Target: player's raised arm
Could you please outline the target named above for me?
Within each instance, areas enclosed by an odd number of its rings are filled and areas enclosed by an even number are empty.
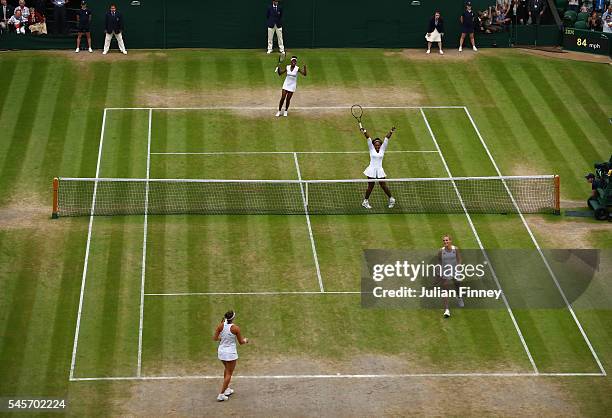
[[[305,63],[304,66],[298,70],[303,76],[307,76],[307,69]]]
[[[371,140],[371,138],[369,134],[368,134],[366,129],[365,128],[361,126],[360,129],[360,130],[363,134],[364,136],[367,140]]]
[[[392,127],[390,131],[387,133],[386,138],[389,139],[391,138],[392,134],[396,131],[396,127]]]

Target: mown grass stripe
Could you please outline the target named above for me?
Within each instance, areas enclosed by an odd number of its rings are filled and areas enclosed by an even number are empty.
[[[27,244],[23,249],[24,256],[18,261],[19,268],[15,278],[15,284],[10,299],[11,303],[8,308],[7,319],[5,323],[4,337],[0,349],[0,363],[5,365],[0,382],[1,393],[17,395],[16,391],[24,375],[29,373],[28,369],[29,365],[25,363],[25,353],[34,313],[34,307],[38,294],[39,280],[32,280],[31,277],[39,277],[43,268],[42,261],[47,254],[42,248],[35,244],[33,233],[23,235]],[[33,334],[29,337],[37,338]]]
[[[563,99],[558,95],[553,87],[539,68],[533,65],[523,67],[522,71],[527,75],[527,77],[538,92],[540,96],[548,105],[548,110],[556,120],[587,165],[599,152],[590,141],[589,137],[582,128],[576,121],[571,111],[564,103]]]
[[[6,152],[6,159],[0,169],[0,176],[3,180],[0,184],[0,202],[8,200],[14,187],[17,179],[22,170],[28,154],[27,153],[31,141],[34,128],[35,118],[31,115],[37,115],[40,111],[42,105],[41,101],[32,102],[29,95],[25,94],[25,92],[35,87],[38,91],[43,90],[48,75],[49,67],[49,60],[43,60],[37,65],[31,64],[33,69],[29,73],[28,79],[26,85],[23,89],[24,93],[20,98],[18,94],[12,96],[15,101],[18,110],[15,119],[9,146]]]
[[[72,168],[72,164],[76,164],[80,163],[78,170],[78,175],[90,177],[96,177],[96,171],[99,142],[93,138],[99,138],[102,127],[103,111],[92,105],[86,107],[86,118],[85,125],[82,132],[76,137],[81,139],[77,143],[81,148],[80,158],[76,159],[73,163],[71,158],[75,158],[69,147],[64,151],[63,161],[69,165],[58,174],[62,175],[69,173],[68,169]],[[92,79],[87,97],[93,101],[96,97],[102,102],[106,102],[109,90],[111,65],[106,63],[93,66],[93,72]]]
[[[535,144],[541,151],[550,166],[557,166],[561,163],[568,167],[568,162],[564,155],[558,147],[546,128],[535,109],[525,95],[522,87],[522,83],[516,80],[514,74],[510,73],[505,66],[502,60],[492,58],[491,62],[495,71],[494,73],[498,81],[512,102],[515,110],[523,123],[530,130],[531,143]]]
[[[599,131],[604,145],[607,138],[608,144],[612,135],[612,126],[608,120],[611,116],[609,104],[607,107],[608,113],[605,112],[606,106],[601,106],[607,104],[606,99],[602,100],[594,96],[594,89],[585,88],[584,83],[580,78],[583,74],[577,75],[578,69],[571,66],[567,67],[553,67],[553,70],[565,81],[565,86],[572,94],[572,102],[579,103],[582,111],[591,123],[586,123],[585,126]],[[606,155],[599,155],[602,157],[609,157]],[[603,152],[600,148],[599,153]]]

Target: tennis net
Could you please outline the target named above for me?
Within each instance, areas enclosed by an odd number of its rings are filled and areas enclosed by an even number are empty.
[[[377,184],[369,199],[372,209],[365,209],[361,205],[368,180],[212,180],[178,179],[54,178],[54,217],[63,216],[160,214],[355,214],[378,213],[462,213],[466,210],[472,213],[559,213],[559,176],[542,176],[426,178],[385,179],[396,201],[395,207],[389,210],[387,197]]]

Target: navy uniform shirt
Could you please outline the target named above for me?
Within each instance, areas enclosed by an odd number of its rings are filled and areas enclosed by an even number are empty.
[[[80,9],[78,10],[79,22],[79,27],[84,28],[89,28],[90,22],[91,10],[87,8],[85,9]]]
[[[473,11],[474,10],[469,11],[465,10],[462,16],[463,16],[463,21],[462,26],[465,28],[472,28],[474,27],[474,23],[475,15]]]

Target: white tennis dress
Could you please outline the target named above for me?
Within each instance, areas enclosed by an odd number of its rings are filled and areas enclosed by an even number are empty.
[[[297,85],[297,81],[299,69],[299,66],[296,65],[292,71],[291,69],[291,65],[286,65],[286,77],[282,89],[291,92],[295,92]]]
[[[444,247],[441,248],[441,261],[443,272],[447,265],[453,266],[453,270],[458,264],[457,252],[457,248],[453,245],[449,251]],[[442,277],[447,280],[454,279],[454,275],[446,275],[446,274]]]
[[[385,151],[388,144],[388,139],[386,136],[378,152],[375,149],[371,138],[367,139],[370,157],[370,163],[363,173],[365,176],[373,178],[385,178],[386,174],[384,170],[382,165]]]
[[[220,340],[218,348],[218,356],[219,360],[226,361],[230,361],[237,360],[238,358],[236,340],[236,336],[231,332],[231,328],[232,324],[225,321],[223,328],[220,334]]]

